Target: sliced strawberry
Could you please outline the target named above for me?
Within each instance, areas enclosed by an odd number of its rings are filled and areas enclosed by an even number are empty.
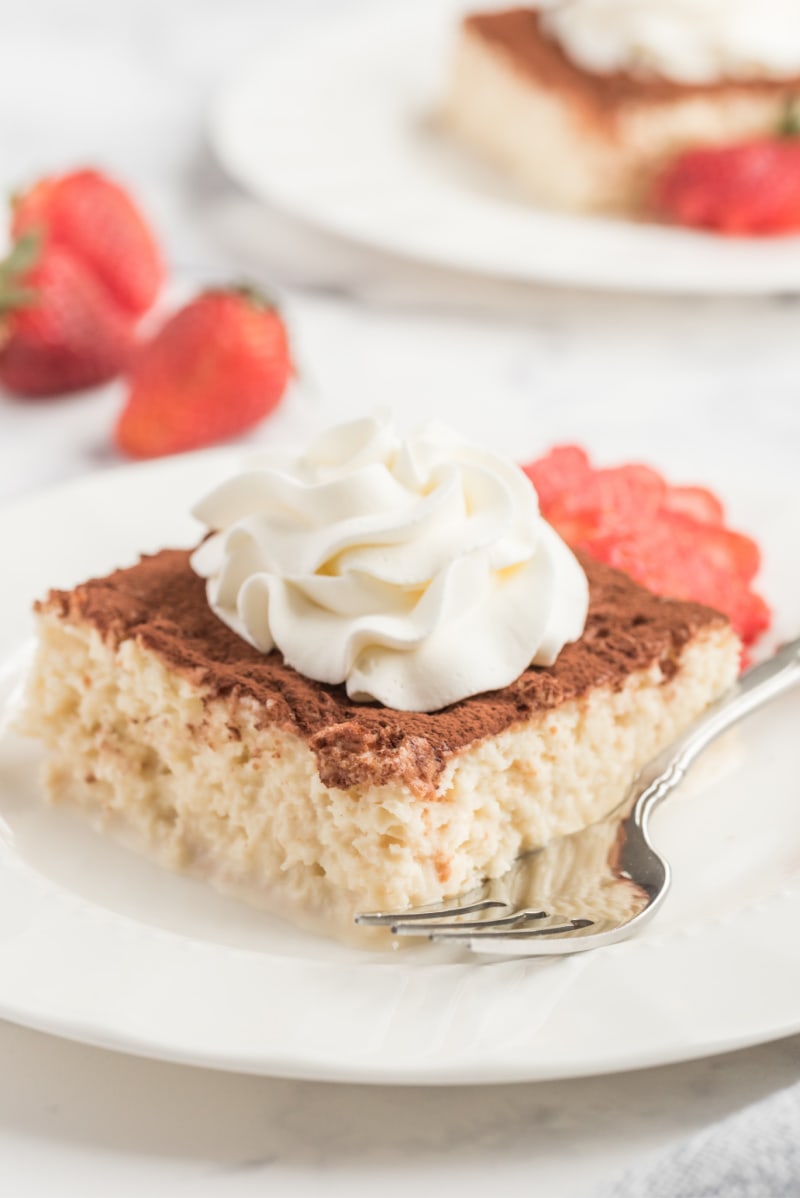
[[[603,540],[605,535],[602,529],[602,515],[596,511],[572,512],[559,502],[555,502],[542,513],[566,543],[574,548],[591,552],[591,546],[598,540]]]
[[[583,449],[573,444],[553,447],[547,455],[528,464],[522,468],[531,480],[537,492],[542,510],[546,509],[552,501],[562,496],[566,492],[580,491],[584,483],[592,475],[588,457]]]
[[[724,521],[724,510],[720,500],[710,491],[700,486],[668,486],[662,505],[668,510],[685,514],[702,523],[721,525]]]
[[[772,618],[772,611],[762,597],[751,590],[743,588],[738,591],[730,591],[726,597],[726,605],[721,608],[730,618],[733,626],[745,645],[753,644],[770,626]]]
[[[755,542],[747,536],[721,526],[703,525],[681,513],[663,512],[660,519],[668,521],[673,534],[684,547],[694,546],[702,555],[709,568],[747,584],[754,578],[760,568],[760,551]]]
[[[679,512],[661,511],[647,527],[646,534],[640,537],[635,529],[628,538],[620,538],[620,546],[630,546],[650,574],[662,576],[663,584],[653,589],[662,590],[669,578],[673,578],[685,598],[693,587],[700,592],[717,587],[716,579],[721,577],[733,584],[747,584],[757,572],[760,558],[758,547],[750,538],[722,527],[699,523],[691,517]]]
[[[653,522],[624,536],[611,536],[588,543],[585,549],[599,559],[623,571],[654,592],[675,598],[703,603],[727,614],[742,639],[748,644],[769,625],[769,611],[763,600],[748,589],[753,550],[758,557],[757,548],[750,539],[730,530],[702,524],[681,513],[661,512]],[[744,559],[747,559],[746,572],[742,572]]]
[[[750,644],[770,623],[769,607],[749,586],[759,567],[759,549],[752,539],[725,527],[723,506],[712,492],[700,486],[667,486],[662,477],[649,467],[634,464],[596,471],[579,447],[570,446],[557,449],[524,469],[540,489],[541,511],[568,543],[625,572],[654,592],[675,598],[700,602],[726,613],[745,642]]]
[[[589,507],[601,513],[604,527],[641,523],[650,518],[661,506],[666,490],[666,485],[660,475],[645,465],[629,464],[613,468],[602,469],[595,472],[582,494],[580,508],[584,510]]]
[[[624,533],[653,519],[660,508],[667,489],[663,479],[649,467],[632,464],[615,468],[589,472],[577,489],[566,490],[542,506],[543,513],[569,543],[584,548],[594,539]]]

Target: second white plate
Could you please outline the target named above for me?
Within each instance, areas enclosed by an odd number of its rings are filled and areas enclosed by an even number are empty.
[[[574,216],[538,209],[524,201],[498,176],[455,147],[437,127],[436,112],[444,89],[460,5],[454,0],[425,0],[320,22],[295,41],[270,50],[238,73],[219,98],[211,114],[211,136],[219,158],[232,175],[259,197],[322,228],[373,247],[430,263],[498,277],[651,292],[722,293],[796,292],[800,287],[800,238],[734,240],[619,220]]]

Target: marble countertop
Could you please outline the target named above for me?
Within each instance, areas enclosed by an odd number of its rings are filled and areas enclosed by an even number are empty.
[[[688,430],[691,460],[712,473],[714,453],[747,472],[753,404],[786,431],[787,462],[800,443],[797,301],[782,298],[727,300],[646,299],[461,281],[345,247],[253,205],[222,177],[207,149],[203,119],[209,99],[252,47],[280,37],[289,25],[332,10],[332,0],[131,1],[33,0],[5,8],[0,53],[1,186],[6,191],[46,170],[92,161],[130,181],[152,214],[171,256],[179,291],[200,278],[234,274],[245,266],[282,292],[299,348],[304,395],[284,418],[288,428],[303,424],[303,404],[323,402],[345,413],[353,390],[412,412],[440,387],[459,389],[465,432],[483,435],[491,393],[501,387],[520,413],[510,450],[523,434],[536,449],[536,402],[563,408],[566,429],[609,426],[618,456],[641,452],[641,426],[630,432],[623,415],[645,404],[657,459],[660,428]],[[800,1037],[705,1061],[614,1077],[511,1087],[430,1090],[321,1085],[228,1075],[128,1058],[0,1023],[0,1185],[13,1198],[107,1195],[248,1195],[270,1191],[283,1195],[428,1193],[576,1196],[668,1142],[800,1077]],[[118,464],[107,439],[120,398],[112,386],[88,396],[37,405],[0,398],[0,498],[8,500],[87,471]],[[719,426],[719,445],[691,444],[693,415],[701,405]]]

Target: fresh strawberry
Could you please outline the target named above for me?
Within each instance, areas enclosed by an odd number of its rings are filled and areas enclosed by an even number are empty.
[[[29,235],[20,240],[0,268],[0,384],[22,396],[40,397],[82,389],[107,381],[122,372],[129,360],[133,346],[133,325],[131,319],[120,312],[88,269],[68,252],[52,247],[43,253],[37,236]]]
[[[800,228],[800,139],[775,137],[758,139],[727,146],[700,148],[684,152],[668,165],[655,187],[654,205],[658,214],[679,224],[730,235],[767,235],[784,233]]]
[[[766,603],[749,586],[759,567],[759,547],[749,538],[724,526],[722,505],[713,493],[702,487],[668,486],[657,472],[638,464],[596,471],[583,451],[571,446],[558,448],[524,468],[538,489],[542,512],[568,543],[623,571],[656,593],[704,603],[726,613],[745,644],[750,644],[769,626],[770,614]]]
[[[158,245],[146,220],[126,190],[106,176],[94,170],[84,169],[56,177],[43,179],[13,201],[12,236],[17,238],[30,231],[37,231],[47,245],[67,250],[91,270],[124,312],[139,317],[151,307],[163,282],[164,270]]]
[[[152,340],[141,347],[132,366],[130,393],[116,429],[116,442],[122,451],[133,457],[153,457],[199,448],[242,433],[260,421],[277,405],[285,389],[292,370],[287,333],[278,311],[250,288],[209,291],[199,296],[168,320]]]

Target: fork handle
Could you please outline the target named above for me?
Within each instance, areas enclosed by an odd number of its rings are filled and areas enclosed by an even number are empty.
[[[780,695],[800,684],[800,637],[782,647],[775,655],[750,669],[722,696],[694,721],[680,739],[655,758],[637,779],[636,789],[640,792],[631,815],[635,822],[644,827],[651,813],[676,787],[698,756],[719,736],[736,723]]]

